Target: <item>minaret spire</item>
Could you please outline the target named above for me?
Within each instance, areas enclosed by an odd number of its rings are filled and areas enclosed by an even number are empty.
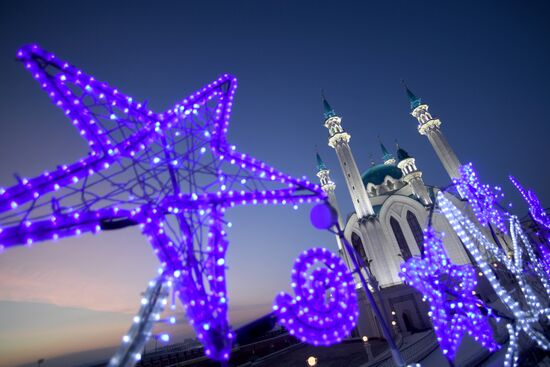
[[[404,88],[410,103],[410,106],[411,110],[415,110],[414,109],[422,104],[421,98],[418,97],[409,89],[404,80],[402,80],[402,84]]]
[[[317,167],[317,175],[320,179],[321,187],[328,195],[333,194],[336,187],[334,183],[331,179],[329,173],[331,172],[327,168],[319,153],[317,151],[316,155]]]
[[[341,125],[341,118],[337,116],[333,109],[328,102],[323,93],[322,96],[324,111],[324,126],[329,130],[329,136],[328,145],[335,149],[337,155],[341,166],[356,213],[359,219],[374,215],[374,211],[371,203],[368,197],[358,169],[349,145],[351,135],[344,130]]]
[[[316,154],[317,163],[317,167],[318,171],[326,170],[326,166],[324,162],[318,152]]]
[[[336,116],[334,109],[331,106],[325,97],[324,92],[321,88],[321,94],[323,101],[324,114],[324,118],[327,119],[331,117]]]
[[[390,153],[389,152],[380,139],[380,137],[379,136],[379,140],[382,153],[382,159],[385,165],[394,165],[396,162],[392,154]]]
[[[447,141],[440,128],[441,122],[438,118],[433,118],[429,112],[428,113],[429,106],[423,102],[410,91],[406,85],[404,84],[406,94],[408,96],[411,108],[411,115],[415,117],[418,121],[418,130],[421,135],[425,135],[428,139],[451,179],[460,178],[459,168],[461,164],[453,150]]]

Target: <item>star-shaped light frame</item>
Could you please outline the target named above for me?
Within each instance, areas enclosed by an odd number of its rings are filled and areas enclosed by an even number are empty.
[[[450,360],[454,360],[457,350],[464,335],[469,334],[485,348],[490,351],[494,351],[499,348],[493,338],[491,329],[487,320],[480,311],[483,303],[472,294],[477,284],[475,269],[469,265],[457,265],[452,263],[446,253],[441,240],[431,227],[427,227],[424,234],[424,256],[411,258],[401,266],[400,276],[402,280],[418,290],[427,300],[430,304],[431,316],[437,339],[444,355]]]
[[[0,250],[23,244],[30,246],[37,242],[135,225],[139,225],[151,243],[167,281],[173,281],[175,290],[209,357],[221,361],[228,359],[234,336],[228,323],[225,275],[225,255],[227,248],[224,214],[226,208],[238,205],[273,204],[296,204],[321,200],[325,195],[318,185],[285,174],[259,160],[239,152],[227,142],[228,124],[237,85],[235,78],[226,74],[186,98],[164,113],[156,113],[141,103],[87,74],[36,45],[20,48],[16,56],[73,124],[90,147],[90,154],[74,163],[63,165],[30,179],[18,177],[18,184],[8,188],[0,188]]]

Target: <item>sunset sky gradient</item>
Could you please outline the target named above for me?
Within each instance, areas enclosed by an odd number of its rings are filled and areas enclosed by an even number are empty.
[[[518,214],[524,215],[527,209],[506,177],[512,172],[524,186],[533,188],[547,207],[550,202],[548,154],[550,83],[550,3],[543,1],[388,1],[384,2],[272,1],[153,1],[42,1],[0,2],[0,186],[14,185],[13,172],[29,177],[87,155],[87,146],[59,109],[54,106],[21,64],[15,62],[15,53],[21,45],[34,42],[138,100],[148,100],[153,110],[162,111],[226,71],[238,77],[239,83],[229,129],[229,140],[242,151],[258,158],[291,175],[315,177],[315,145],[332,173],[344,218],[352,209],[334,152],[327,145],[327,132],[322,124],[321,87],[343,120],[343,127],[352,134],[351,146],[361,171],[369,168],[371,157],[380,162],[378,135],[391,148],[395,139],[414,156],[427,184],[444,185],[450,181],[425,137],[419,135],[400,82],[403,77],[414,92],[430,105],[431,111],[443,121],[442,129],[462,162],[472,161],[484,182],[501,185]],[[106,358],[125,333],[139,305],[139,297],[159,265],[138,227],[13,249],[0,254],[0,367],[31,363],[46,357],[45,366],[63,365],[72,366]],[[231,324],[241,325],[269,312],[276,292],[290,289],[290,268],[300,251],[316,246],[337,248],[332,235],[315,230],[309,223],[309,206],[294,210],[290,207],[242,207],[228,210],[227,218],[234,224],[229,233],[230,244],[227,259]],[[179,310],[176,341],[192,334]],[[54,362],[52,357],[98,349]]]

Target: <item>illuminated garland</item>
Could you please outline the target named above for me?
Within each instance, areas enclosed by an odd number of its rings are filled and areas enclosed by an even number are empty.
[[[329,345],[341,342],[343,338],[347,337],[355,326],[359,314],[354,279],[341,258],[324,248],[313,248],[302,253],[295,261],[291,277],[293,289],[296,295],[294,298],[290,295],[283,292],[275,298],[273,309],[279,321],[290,333],[303,342],[315,345]],[[311,274],[307,272],[312,269]]]
[[[547,246],[550,246],[550,218],[544,209],[535,193],[531,189],[527,190],[519,183],[515,177],[509,176],[510,180],[521,194],[529,206],[529,211],[533,219],[538,223],[540,234],[545,240],[546,244],[544,243],[539,244],[538,248],[541,259],[540,260],[548,276],[550,276],[550,251]]]
[[[541,302],[526,281],[521,260],[521,249],[517,240],[514,240],[514,260],[509,259],[504,252],[491,241],[467,218],[440,192],[437,196],[437,202],[453,228],[495,291],[497,295],[513,314],[515,321],[507,326],[510,333],[510,342],[506,353],[505,366],[516,366],[518,358],[517,341],[518,335],[522,331],[543,350],[550,351],[550,340],[537,330],[535,326],[539,321],[539,316],[550,317],[550,309],[544,306],[548,301]],[[500,283],[488,261],[491,256],[502,264],[511,272],[524,295],[527,303],[524,310],[520,305]],[[532,263],[536,264],[538,260],[534,256],[526,237],[517,224],[517,218],[512,218],[510,231],[513,238],[518,234],[528,250],[528,254]],[[546,278],[539,276],[544,273],[536,271],[537,276],[544,286],[548,296],[548,283]]]
[[[530,189],[526,191],[523,187],[517,180],[514,176],[509,176],[510,180],[521,194],[529,206],[529,210],[534,220],[544,228],[550,231],[550,218],[542,206],[541,203],[535,193],[535,192]]]
[[[493,339],[491,327],[479,308],[480,301],[472,294],[477,284],[475,269],[469,265],[458,265],[452,264],[443,246],[441,239],[437,236],[432,228],[428,227],[424,232],[424,252],[423,257],[413,257],[401,266],[400,276],[402,280],[418,290],[430,302],[431,316],[435,333],[443,353],[450,361],[454,360],[456,352],[464,335],[469,334],[485,348],[492,352],[500,348]]]
[[[527,251],[531,266],[534,270],[538,280],[541,282],[546,292],[546,296],[550,298],[550,279],[548,275],[545,271],[544,267],[541,263],[541,261],[536,255],[527,236],[522,229],[519,220],[516,216],[510,216],[510,230],[515,254],[514,256],[516,271],[522,273],[523,269],[522,258],[523,260],[522,248],[520,245],[520,239],[523,244],[523,248]]]
[[[498,199],[503,197],[500,186],[493,189],[488,185],[481,184],[471,162],[465,165],[460,166],[459,170],[461,177],[457,179],[453,179],[461,196],[468,200],[478,221],[485,227],[491,222],[501,231],[506,233],[507,229],[505,221],[501,212],[497,207]]]
[[[223,219],[226,208],[239,205],[276,204],[282,205],[318,201],[326,196],[318,185],[285,174],[259,160],[239,152],[227,142],[226,136],[237,83],[235,78],[226,74],[186,98],[164,113],[157,113],[140,103],[35,45],[20,48],[17,58],[40,84],[55,105],[61,109],[90,147],[90,154],[76,162],[63,165],[33,178],[19,178],[16,185],[0,189],[0,249],[91,233],[137,225],[141,227],[161,264],[161,272],[174,279],[175,290],[198,337],[205,347],[205,352],[212,360],[228,361],[234,337],[228,322],[225,268],[225,255],[228,244],[224,227],[232,226]]]
[[[540,244],[539,243],[538,248],[540,255],[540,260],[543,265],[544,269],[545,270],[548,277],[550,278],[550,251],[544,244]]]
[[[167,299],[172,281],[166,281],[162,274],[155,281],[151,281],[147,289],[141,299],[141,306],[139,312],[133,319],[133,323],[127,334],[123,336],[121,344],[111,359],[108,365],[109,367],[124,366],[132,366],[141,359],[141,354],[147,341],[151,335],[151,331],[155,323],[161,321],[160,316],[167,303]],[[158,338],[165,342],[169,341],[169,334],[163,334]],[[175,321],[176,319],[169,319]]]
[[[509,345],[506,351],[504,362],[504,366],[508,367],[511,366],[517,366],[519,359],[519,351],[518,342],[519,332],[511,324],[507,324],[506,327],[510,338],[509,341]]]

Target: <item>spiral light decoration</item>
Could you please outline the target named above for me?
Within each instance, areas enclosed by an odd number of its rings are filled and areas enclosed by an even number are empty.
[[[341,258],[324,248],[312,248],[302,253],[295,261],[291,276],[291,285],[296,295],[293,299],[291,295],[282,292],[275,298],[273,309],[279,321],[290,333],[303,342],[314,345],[329,345],[341,342],[343,338],[347,337],[356,324],[359,313],[357,299],[353,277]]]

